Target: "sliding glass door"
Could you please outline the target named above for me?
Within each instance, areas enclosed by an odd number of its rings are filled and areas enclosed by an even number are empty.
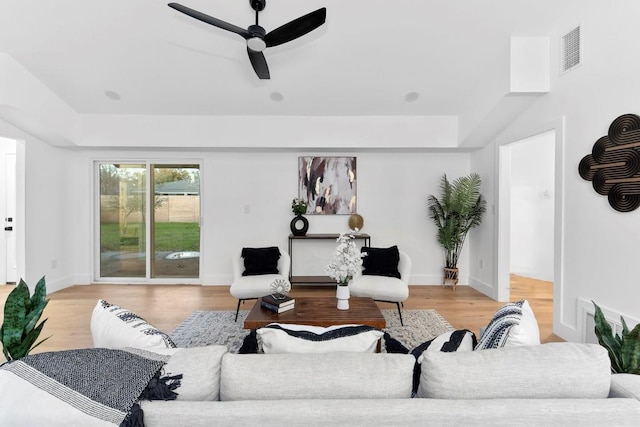
[[[170,277],[199,278],[200,232],[200,190],[199,167],[195,165],[155,165],[152,169],[154,188],[154,208],[152,212],[152,246],[154,252],[151,265],[151,277],[166,278]]]
[[[100,277],[130,277],[135,278],[146,277],[146,229],[145,225],[146,175],[146,166],[142,164],[111,164],[105,163],[99,165],[100,197]]]
[[[97,164],[99,178],[99,249],[98,278],[199,278],[200,241],[200,182],[199,165],[187,164],[113,163],[101,162]]]

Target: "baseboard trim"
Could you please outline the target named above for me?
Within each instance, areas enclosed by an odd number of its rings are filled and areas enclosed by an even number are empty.
[[[442,286],[442,282],[443,278],[442,273],[437,274],[412,274],[410,280],[410,285],[415,285],[438,286]],[[459,278],[458,286],[463,286],[468,284],[469,280],[468,276],[464,275],[460,275]]]
[[[77,276],[71,276],[60,278],[53,280],[46,279],[46,284],[47,294],[61,290],[69,287],[74,285],[91,283],[91,278],[87,275],[79,275]],[[35,286],[35,283],[32,285]]]
[[[490,298],[496,300],[496,296],[494,295],[495,291],[495,287],[482,281],[475,278],[471,277],[469,282],[471,287],[485,295]]]
[[[211,275],[209,276],[201,276],[201,282],[203,286],[229,286],[233,281],[233,275]]]

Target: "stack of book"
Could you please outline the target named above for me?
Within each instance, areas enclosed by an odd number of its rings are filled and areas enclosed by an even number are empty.
[[[261,298],[261,307],[275,312],[280,313],[290,310],[294,308],[295,300],[287,295],[278,293],[265,296]]]

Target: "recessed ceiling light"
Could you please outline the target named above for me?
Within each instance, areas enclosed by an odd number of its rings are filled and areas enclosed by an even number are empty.
[[[104,94],[105,94],[106,97],[112,100],[117,101],[121,100],[121,95],[114,91],[110,90],[105,90]]]
[[[415,92],[410,92],[405,95],[405,101],[408,102],[412,102],[416,101],[419,97],[419,93]]]
[[[278,92],[272,92],[270,95],[270,99],[275,102],[279,102],[283,101],[284,97],[283,97],[282,93]]]

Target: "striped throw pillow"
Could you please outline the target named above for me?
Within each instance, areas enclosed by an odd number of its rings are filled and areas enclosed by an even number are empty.
[[[540,344],[539,330],[535,316],[527,300],[522,300],[506,304],[497,311],[488,325],[482,333],[481,337],[475,349],[477,350],[490,349],[513,346],[528,345],[535,345]]]

